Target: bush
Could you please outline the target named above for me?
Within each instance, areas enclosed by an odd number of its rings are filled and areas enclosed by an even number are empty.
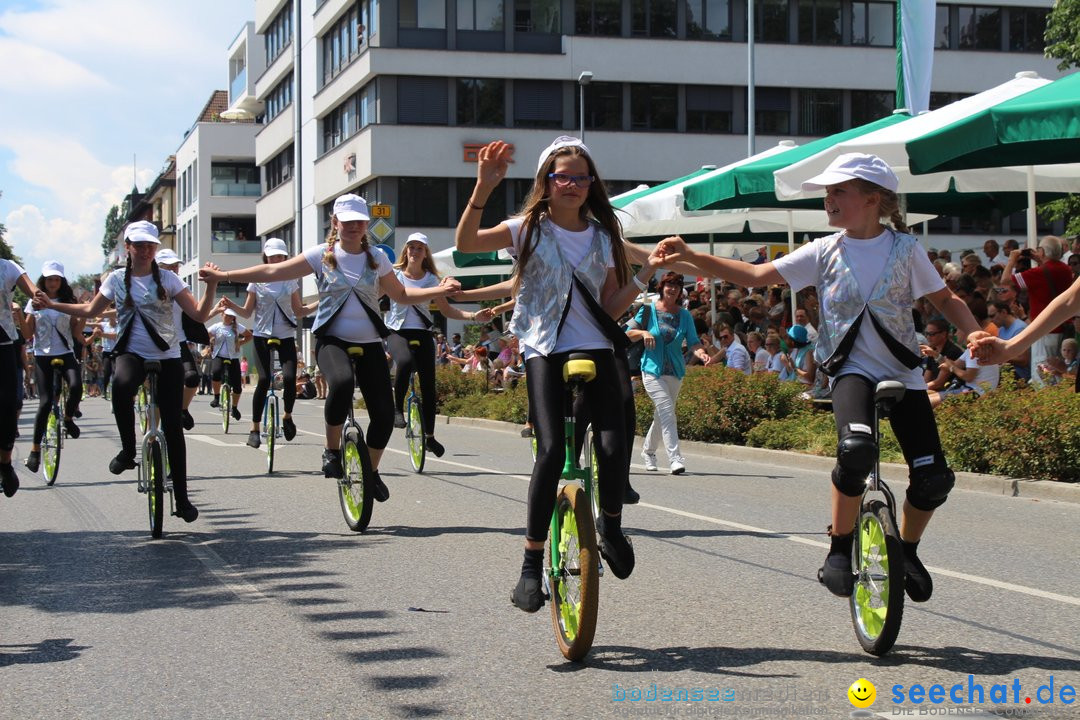
[[[528,404],[525,380],[520,381],[516,387],[499,392],[490,391],[483,373],[463,373],[455,366],[438,368],[436,372],[436,387],[439,400],[438,411],[445,415],[484,418],[522,424],[526,421],[528,414]]]
[[[747,434],[747,446],[783,450],[789,450],[827,457],[835,456],[837,441],[837,436],[834,417],[831,412],[816,412],[812,414],[791,416],[785,419],[765,421],[754,428]],[[883,462],[903,462],[903,456],[892,430],[887,421],[881,423],[881,458]]]

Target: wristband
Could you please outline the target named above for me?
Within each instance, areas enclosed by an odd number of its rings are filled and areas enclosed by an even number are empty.
[[[476,210],[483,210],[485,206],[483,205],[477,205],[473,203],[470,199],[467,203],[468,207],[469,207]]]
[[[639,290],[644,291],[647,287],[647,283],[642,281],[641,281],[636,275],[632,276],[632,280]]]

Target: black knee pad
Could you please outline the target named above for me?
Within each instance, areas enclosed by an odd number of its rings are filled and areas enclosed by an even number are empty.
[[[908,502],[917,509],[925,511],[932,511],[944,504],[955,482],[955,473],[946,465],[943,457],[935,457],[933,463],[913,468],[909,474],[909,484],[906,495]]]
[[[186,388],[197,388],[199,385],[200,377],[198,373],[194,371],[186,372],[185,371],[183,383]]]
[[[842,494],[852,497],[860,496],[865,488],[866,478],[874,468],[877,457],[878,448],[869,426],[857,423],[852,423],[842,428],[837,448],[837,463],[832,472],[832,482]]]

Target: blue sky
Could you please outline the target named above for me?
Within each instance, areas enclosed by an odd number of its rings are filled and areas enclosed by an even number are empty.
[[[0,0],[0,123],[0,221],[7,226],[6,240],[23,260],[29,275],[36,278],[44,260],[62,260],[69,278],[100,270],[104,258],[99,247],[108,210],[129,192],[134,184],[144,191],[177,148],[214,89],[228,88],[226,50],[246,21],[254,18],[254,3],[249,0]]]

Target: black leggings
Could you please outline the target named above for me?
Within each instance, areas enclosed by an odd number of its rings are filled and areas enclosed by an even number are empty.
[[[393,429],[393,397],[388,364],[382,343],[348,343],[332,336],[325,336],[318,341],[316,351],[318,365],[327,384],[328,389],[324,409],[324,420],[327,425],[334,426],[342,425],[347,417],[352,400],[354,387],[359,386],[370,420],[366,433],[367,444],[371,449],[382,450],[387,445]],[[348,355],[347,348],[356,346],[363,348],[363,356]]]
[[[435,378],[435,350],[433,337],[429,331],[420,329],[402,329],[391,333],[387,339],[387,345],[396,366],[396,373],[394,385],[396,411],[403,414],[405,400],[408,394],[410,377],[414,371],[418,374],[422,401],[424,434],[430,436],[434,434],[437,398]],[[410,342],[419,342],[418,346],[410,346]]]
[[[103,394],[108,385],[113,371],[113,361],[114,353],[111,351],[102,351],[102,375],[101,386]]]
[[[253,393],[252,415],[253,421],[262,417],[263,405],[273,377],[271,348],[268,342],[271,338],[255,337],[253,341],[258,381]],[[284,409],[285,414],[291,414],[295,403],[296,389],[297,357],[295,338],[279,339],[280,345],[276,346],[282,369]]]
[[[533,541],[545,541],[554,506],[558,480],[564,465],[565,449],[563,437],[566,387],[562,376],[563,367],[570,353],[562,352],[545,357],[535,356],[526,361],[528,399],[537,443],[537,458],[534,465],[528,492],[527,539]],[[582,352],[593,358],[597,372],[595,379],[585,384],[584,391],[597,441],[596,452],[599,466],[600,502],[602,509],[611,514],[621,513],[624,489],[628,478],[628,454],[625,447],[627,438],[623,403],[611,401],[621,396],[615,361],[611,350],[587,350]]]
[[[227,381],[232,390],[234,398],[238,398],[242,391],[242,387],[240,367],[240,359],[230,359],[219,357],[214,357],[212,363],[212,380],[215,382],[221,382],[224,375],[227,373]]]
[[[17,373],[19,363],[15,347],[11,342],[0,346],[0,450],[9,451],[13,449],[17,427],[17,419],[18,393],[20,389],[21,374]]]
[[[190,349],[185,341],[180,343],[181,361],[184,370],[183,383],[185,388],[197,388],[199,383],[199,375],[196,361]]]
[[[178,501],[186,498],[186,446],[182,425],[181,412],[183,400],[183,381],[184,369],[181,359],[161,359],[161,369],[158,379],[158,395],[156,399],[167,446],[171,476]],[[114,358],[114,369],[112,407],[124,454],[129,458],[136,458],[136,443],[134,409],[134,397],[145,379],[144,358],[129,352],[120,352]]]
[[[68,353],[58,356],[35,356],[35,378],[38,389],[39,407],[36,415],[33,436],[33,445],[40,444],[54,400],[53,373],[51,362],[55,359],[63,359],[63,373],[68,385],[68,396],[64,411],[65,418],[71,418],[78,407],[82,393],[81,373],[72,353]]]
[[[631,463],[636,432],[636,413],[634,392],[630,372],[630,365],[625,352],[615,350],[614,355],[615,369],[619,389],[620,401],[623,407],[626,435],[627,469]],[[575,450],[579,458],[583,446],[586,427],[590,421],[589,405],[584,394],[579,394],[576,399],[574,410],[575,420]]]

